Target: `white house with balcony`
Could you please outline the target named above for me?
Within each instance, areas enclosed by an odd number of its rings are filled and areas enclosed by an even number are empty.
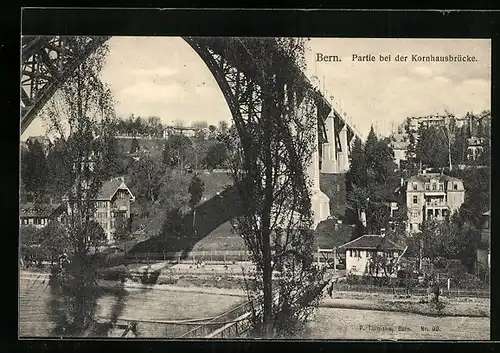
[[[396,191],[400,197],[400,202],[406,204],[408,211],[408,224],[407,230],[411,232],[418,232],[423,222],[427,219],[432,218],[442,220],[459,210],[465,199],[465,191],[463,181],[459,179],[439,173],[427,173],[423,172],[401,181],[401,185]]]

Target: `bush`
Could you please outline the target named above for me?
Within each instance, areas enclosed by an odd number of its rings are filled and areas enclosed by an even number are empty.
[[[128,269],[123,265],[116,267],[102,270],[100,273],[100,278],[105,280],[118,281],[124,281],[125,279],[130,277],[130,273]]]

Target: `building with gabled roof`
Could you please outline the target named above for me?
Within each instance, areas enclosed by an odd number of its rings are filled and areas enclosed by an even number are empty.
[[[338,247],[337,249],[340,253],[345,251],[346,265],[346,270],[349,274],[358,275],[383,276],[384,272],[380,259],[386,259],[387,266],[395,266],[397,260],[402,253],[403,249],[398,245],[392,241],[386,238],[384,234],[378,235],[369,235],[368,234],[360,237]],[[386,268],[391,273],[396,273],[396,268]]]
[[[40,229],[46,226],[50,222],[54,220],[61,221],[63,216],[65,212],[65,208],[63,204],[59,203],[42,204],[34,203],[25,203],[20,205],[20,226],[33,226]]]
[[[96,210],[94,214],[94,218],[102,227],[106,235],[108,242],[112,241],[115,233],[118,231],[118,227],[122,227],[127,226],[131,216],[131,203],[135,201],[135,197],[134,196],[126,184],[123,177],[117,177],[103,183],[103,184],[95,201],[96,203]],[[68,202],[68,214],[71,214],[71,206]]]
[[[399,197],[399,203],[405,204],[408,210],[408,231],[417,232],[420,230],[420,225],[427,219],[432,218],[442,220],[459,210],[465,199],[465,188],[462,180],[457,178],[440,173],[431,173],[423,172],[401,180],[401,185],[395,190]]]

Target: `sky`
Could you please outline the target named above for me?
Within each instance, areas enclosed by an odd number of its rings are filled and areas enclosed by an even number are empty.
[[[319,86],[334,107],[343,113],[364,138],[373,124],[379,134],[389,135],[394,123],[400,123],[408,116],[418,116],[443,113],[446,109],[459,117],[469,111],[478,113],[490,107],[491,78],[490,74],[491,41],[482,39],[402,39],[312,38],[308,43],[306,75],[311,78],[315,76],[319,78]],[[143,117],[158,116],[166,126],[181,119],[186,125],[199,121],[215,124],[222,120],[231,121],[231,114],[221,91],[206,65],[188,44],[178,37],[112,37],[107,43],[110,50],[101,77],[111,87],[116,103],[115,108],[118,116],[126,118],[132,114]],[[467,55],[476,57],[477,62],[449,63],[411,62],[411,54],[426,55]],[[43,119],[38,116],[20,138],[43,134],[45,130]],[[316,61],[318,53],[339,57],[341,62]],[[374,55],[377,60],[373,62],[352,61],[353,53],[359,56]],[[398,55],[408,55],[408,62],[398,62],[393,59]],[[379,61],[379,55],[391,55],[392,59],[389,63]]]

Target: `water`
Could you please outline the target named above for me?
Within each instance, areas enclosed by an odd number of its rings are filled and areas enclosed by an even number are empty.
[[[220,314],[241,302],[245,299],[241,297],[216,294],[181,292],[166,289],[136,288],[120,288],[120,284],[115,283],[113,288],[101,289],[98,294],[96,316],[108,322],[110,318],[115,318],[123,320],[151,320],[149,321],[196,319],[209,318]],[[61,297],[52,290],[48,283],[48,277],[43,284],[44,277],[29,276],[20,279],[20,323],[19,331],[21,337],[49,337],[54,336],[53,332],[57,317],[54,313],[54,309],[61,305]],[[154,323],[139,322],[139,337],[176,337],[196,326],[190,325],[169,325]],[[119,330],[114,330],[114,334],[120,334]]]

